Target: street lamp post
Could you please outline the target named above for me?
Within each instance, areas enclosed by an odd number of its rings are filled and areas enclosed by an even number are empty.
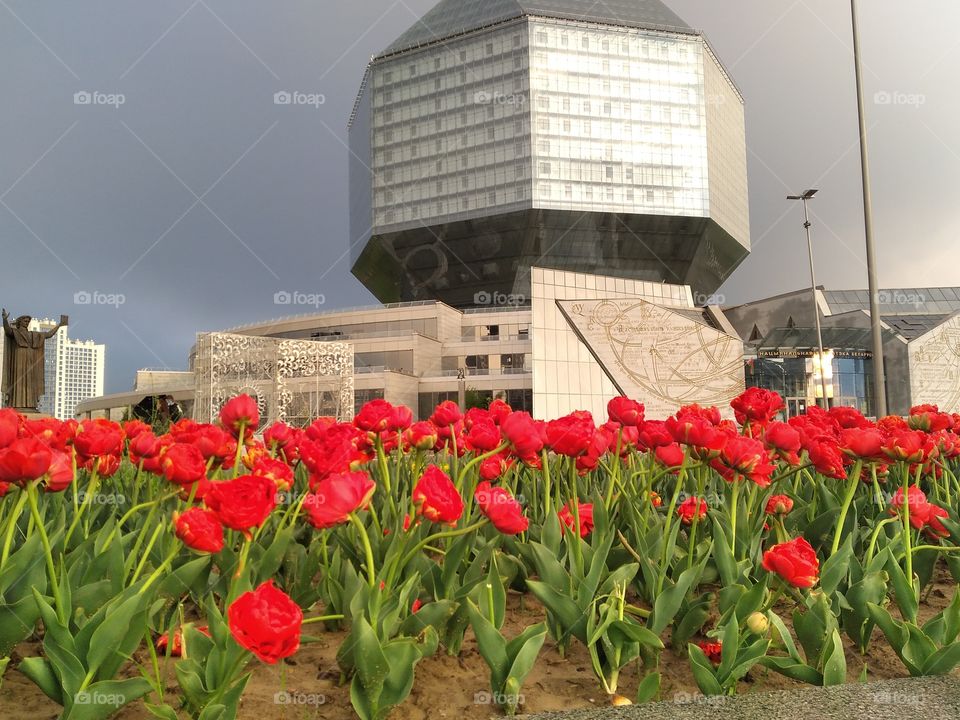
[[[806,233],[811,281],[811,289],[819,355],[820,376],[824,410],[829,409],[829,404],[826,379],[826,369],[823,364],[827,361],[824,352],[817,294],[811,232],[811,225],[808,212],[807,201],[813,198],[819,190],[809,189],[801,195],[792,195],[787,197],[788,200],[797,200],[802,201],[804,210],[804,226]]]
[[[867,133],[864,102],[857,1],[851,0],[853,43],[858,109],[865,233],[866,255],[872,336],[875,395],[875,413],[877,417],[885,416],[887,412],[886,391],[879,296],[873,236],[872,199],[869,166]]]

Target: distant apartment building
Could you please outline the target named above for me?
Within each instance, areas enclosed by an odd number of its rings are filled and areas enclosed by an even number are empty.
[[[39,402],[39,411],[62,420],[74,417],[78,403],[104,394],[105,345],[89,340],[76,340],[68,336],[68,326],[64,326],[52,337],[46,341],[44,357],[45,369],[45,393]],[[49,330],[56,326],[56,321],[49,319],[33,319],[29,328],[34,331]]]

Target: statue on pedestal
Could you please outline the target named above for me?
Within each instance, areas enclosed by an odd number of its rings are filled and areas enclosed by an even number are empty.
[[[68,324],[68,316],[61,315],[60,322],[49,331],[32,331],[28,329],[32,318],[26,315],[18,317],[11,326],[7,311],[3,308],[2,315],[4,335],[2,375],[0,386],[4,406],[13,408],[22,413],[37,412],[37,407],[44,392],[44,346],[45,340],[54,336],[61,327]]]

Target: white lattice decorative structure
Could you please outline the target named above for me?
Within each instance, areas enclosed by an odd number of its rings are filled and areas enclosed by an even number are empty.
[[[194,418],[202,423],[215,421],[223,404],[231,397],[245,393],[258,400],[262,427],[277,420],[301,427],[319,416],[333,416],[342,421],[352,419],[354,410],[354,347],[347,343],[262,337],[225,333],[200,333],[197,340],[195,365],[196,391]]]

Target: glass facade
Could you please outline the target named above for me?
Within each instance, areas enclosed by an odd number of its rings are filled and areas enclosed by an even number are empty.
[[[526,24],[518,21],[505,28],[438,45],[375,65],[372,71],[372,140],[373,226],[386,231],[412,224],[435,223],[477,216],[492,208],[509,211],[530,204],[530,119],[528,105],[528,35]]]
[[[778,392],[785,400],[788,418],[801,413],[809,406],[822,404],[822,391],[819,376],[813,366],[813,357],[786,357],[782,358],[756,358],[745,361],[745,378],[747,387],[760,387]],[[873,395],[872,358],[859,358],[835,357],[832,361],[832,373],[828,375],[827,388],[830,406],[848,406],[855,407],[867,416],[873,415]]]
[[[697,36],[680,36],[623,29],[591,27],[550,20],[531,20],[531,95],[535,207],[704,217],[708,214],[709,204],[703,62],[703,45]]]
[[[648,0],[623,2],[623,19],[606,8],[582,8],[580,0],[546,0],[535,8],[512,2],[479,3],[443,2],[369,66],[350,122],[352,271],[382,302],[436,298],[460,308],[478,305],[494,294],[530,296],[530,266],[690,285],[699,293],[712,294],[749,252],[743,100],[702,36],[678,22],[661,23],[652,18],[673,16],[661,3]],[[584,22],[600,12],[611,14],[597,23]]]

